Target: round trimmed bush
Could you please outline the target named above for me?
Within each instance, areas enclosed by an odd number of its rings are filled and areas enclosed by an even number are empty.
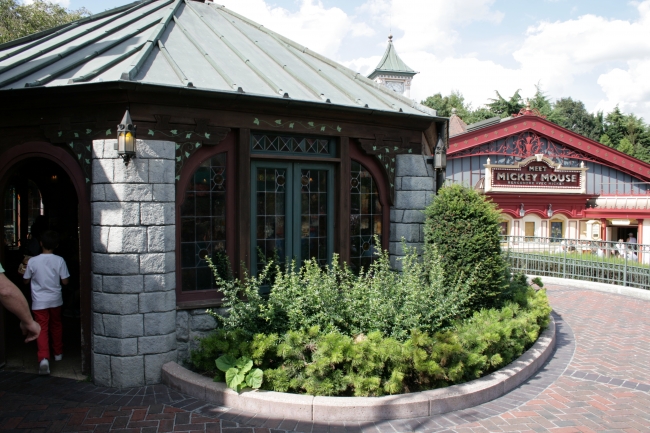
[[[471,303],[475,309],[495,307],[500,301],[502,293],[508,289],[509,283],[507,263],[501,255],[499,221],[500,213],[495,204],[474,189],[457,184],[451,184],[441,188],[434,200],[426,209],[425,242],[435,245],[445,272],[445,282],[448,287],[455,287],[459,279],[463,280],[472,277],[468,282],[473,296]]]

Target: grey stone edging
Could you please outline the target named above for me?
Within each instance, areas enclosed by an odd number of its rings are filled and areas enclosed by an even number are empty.
[[[173,362],[166,363],[162,369],[163,382],[171,388],[204,401],[250,413],[257,413],[272,417],[318,422],[333,422],[353,419],[357,421],[374,421],[422,417],[445,413],[475,406],[502,396],[523,383],[541,368],[554,351],[556,340],[556,328],[554,320],[551,316],[548,328],[541,334],[533,346],[515,361],[504,368],[482,378],[465,383],[444,388],[406,394],[377,397],[325,397],[266,391],[245,391],[240,394],[230,389],[223,383],[214,382],[209,378],[190,371]]]
[[[650,290],[641,289],[611,284],[572,279],[545,276],[527,275],[530,280],[537,277],[541,278],[543,283],[563,285],[576,288],[592,290],[621,295],[650,301]]]

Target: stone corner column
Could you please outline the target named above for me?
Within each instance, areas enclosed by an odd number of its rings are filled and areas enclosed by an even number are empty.
[[[137,140],[137,156],[126,166],[114,148],[115,140],[99,140],[93,142],[93,176],[91,188],[92,224],[92,278],[93,282],[92,377],[96,385],[121,388],[160,383],[162,364],[176,359],[175,233],[175,146],[172,142]]]
[[[425,219],[424,210],[432,202],[435,192],[435,170],[426,161],[427,157],[423,155],[415,155],[405,154],[396,156],[395,203],[390,212],[390,226],[389,249],[391,265],[394,269],[401,270],[403,265],[399,259],[405,255],[402,244],[402,238],[406,246],[416,248],[417,252],[422,252],[424,241],[424,223]]]

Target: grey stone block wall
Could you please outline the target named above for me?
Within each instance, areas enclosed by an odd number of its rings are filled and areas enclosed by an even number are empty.
[[[404,250],[402,244],[402,238],[408,247],[414,247],[420,252],[424,244],[424,224],[425,216],[423,210],[432,202],[435,192],[435,171],[432,165],[427,164],[425,155],[396,155],[395,203],[390,212],[390,228],[389,249],[391,265],[394,269],[401,270],[402,264],[398,257],[404,256]]]
[[[190,355],[190,351],[198,347],[198,339],[208,335],[212,331],[217,328],[217,322],[212,316],[206,313],[206,308],[201,309],[181,310],[176,313],[176,330],[178,357],[178,362],[185,365],[188,365]],[[225,313],[226,309],[213,309],[220,313]]]
[[[93,285],[92,308],[93,312],[92,361],[93,379],[96,385],[120,388],[160,383],[162,364],[177,359],[175,276],[175,144],[171,142],[137,140],[137,156],[126,166],[114,149],[115,139],[93,142],[93,175],[91,192],[92,212],[92,277]]]

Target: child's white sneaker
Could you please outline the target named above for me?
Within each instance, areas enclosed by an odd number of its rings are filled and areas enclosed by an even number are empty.
[[[39,368],[39,374],[42,375],[50,375],[49,362],[47,359],[43,359],[40,363]]]
[[[61,361],[63,356],[62,354],[58,354],[60,355],[55,355],[54,358],[55,361]]]

